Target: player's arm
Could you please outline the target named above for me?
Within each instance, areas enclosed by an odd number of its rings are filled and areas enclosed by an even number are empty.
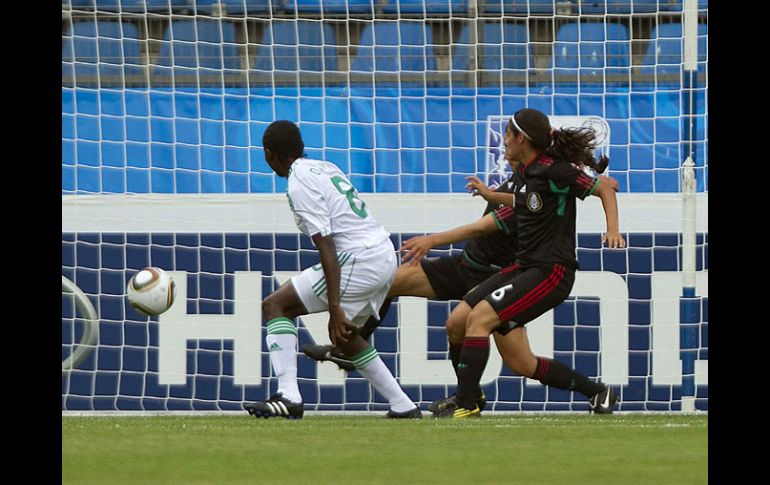
[[[328,329],[331,342],[335,345],[346,342],[354,336],[354,328],[347,318],[341,306],[340,285],[341,273],[337,255],[336,247],[331,234],[323,236],[319,233],[313,235],[312,239],[320,255],[320,260],[325,277],[329,311],[329,320]]]
[[[400,249],[402,256],[402,262],[416,265],[429,251],[432,247],[450,244],[470,239],[480,235],[492,232],[498,229],[498,224],[494,217],[493,213],[489,213],[472,223],[442,232],[423,236],[416,236],[404,242]]]
[[[618,210],[616,194],[617,186],[616,180],[605,176],[598,176],[591,170],[587,171],[575,165],[567,163],[554,163],[548,170],[548,177],[558,188],[566,188],[570,194],[582,200],[591,195],[599,197],[602,201],[606,219],[607,231],[602,239],[602,243],[606,242],[609,248],[625,248],[625,241],[619,231]]]
[[[614,177],[602,175],[599,175],[598,178],[600,178],[603,182],[607,184],[616,192],[618,191],[619,187],[619,182]]]
[[[501,204],[513,207],[515,204],[515,195],[510,193],[501,192],[497,192],[491,189],[482,181],[477,177],[473,176],[465,177],[468,182],[465,187],[474,196],[480,196],[488,202],[495,204]]]
[[[602,239],[602,243],[607,243],[608,247],[613,248],[625,248],[625,240],[619,231],[618,208],[616,194],[616,189],[605,177],[598,177],[597,181],[597,185],[592,194],[600,198],[602,202],[605,214],[607,227],[607,231]]]

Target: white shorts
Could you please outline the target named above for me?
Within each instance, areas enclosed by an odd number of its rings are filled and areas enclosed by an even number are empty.
[[[353,324],[361,327],[371,315],[377,316],[380,308],[385,299],[394,279],[397,266],[396,252],[391,241],[388,239],[380,245],[356,254],[344,252],[337,254],[341,272],[340,292],[342,309]],[[294,288],[309,314],[316,313],[329,310],[325,276],[320,263],[307,269],[291,279]]]

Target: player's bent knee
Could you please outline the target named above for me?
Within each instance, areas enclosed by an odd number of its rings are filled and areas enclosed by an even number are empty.
[[[492,307],[487,303],[483,301],[475,306],[468,315],[465,327],[466,327],[466,334],[470,334],[473,335],[483,333],[491,334],[500,324],[499,317]]]
[[[449,341],[455,343],[461,343],[464,337],[465,333],[465,323],[464,319],[454,318],[450,315],[446,322],[446,328]]]
[[[267,321],[278,317],[283,316],[283,308],[279,300],[281,300],[273,295],[269,295],[262,303],[262,310],[263,318]]]

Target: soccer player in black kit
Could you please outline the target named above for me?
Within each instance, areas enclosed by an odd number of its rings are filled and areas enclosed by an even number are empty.
[[[512,162],[512,176],[493,191],[476,177],[470,177],[468,188],[489,202],[482,217],[473,223],[441,233],[415,237],[404,243],[401,250],[408,251],[404,261],[412,261],[399,267],[388,297],[380,312],[380,318],[384,317],[394,296],[418,296],[441,300],[459,300],[472,288],[515,261],[518,246],[516,220],[512,208],[513,196],[522,186],[517,171],[518,162]],[[538,379],[544,384],[564,389],[581,391],[588,399],[604,390],[603,384],[593,382],[562,363],[532,354],[526,333],[523,328],[518,332],[512,332],[508,338],[496,338],[496,343],[506,365],[515,374]],[[303,348],[304,353],[317,360],[330,360],[347,370],[352,370],[351,362],[331,346],[307,344]],[[469,239],[461,255],[427,259],[421,259],[432,247],[458,242]],[[437,416],[451,415],[455,407],[453,398],[432,403],[429,409]],[[462,342],[462,334],[459,344],[450,342],[450,359],[456,374]],[[549,362],[552,372],[536,376],[534,366],[529,365],[531,360]],[[371,318],[359,333],[365,340],[375,330],[381,320]],[[485,405],[484,395],[480,390],[476,400],[481,410]],[[612,185],[617,186],[615,179],[604,178]],[[611,407],[604,412],[612,413]]]
[[[578,167],[579,162],[595,167],[597,161],[584,155],[594,147],[595,133],[589,128],[575,128],[553,129],[546,115],[535,109],[521,109],[510,119],[505,134],[506,159],[518,161],[523,164],[519,169],[522,185],[515,195],[514,209],[518,226],[518,250],[515,264],[503,269],[471,290],[453,311],[446,324],[451,346],[459,344],[458,336],[463,335],[457,368],[458,382],[454,419],[481,415],[477,401],[480,391],[479,383],[489,355],[489,336],[494,333],[504,336],[523,331],[524,325],[561,303],[570,293],[578,265],[575,254],[576,242],[576,199],[594,195],[601,199],[606,217],[607,231],[602,240],[609,248],[624,248],[626,243],[619,231],[615,190],[599,177],[591,177]],[[591,411],[603,413],[618,401],[613,389],[606,386],[589,400]],[[538,358],[529,362],[536,378],[552,373],[553,361]]]

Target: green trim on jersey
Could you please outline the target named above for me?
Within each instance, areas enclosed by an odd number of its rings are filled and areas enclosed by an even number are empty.
[[[312,289],[315,294],[320,297],[325,291],[327,286],[326,283],[324,276],[312,285]]]
[[[488,272],[496,272],[503,268],[499,266],[495,265],[484,265],[474,260],[469,256],[465,250],[462,251],[462,256],[468,266],[476,270]]]
[[[510,234],[510,230],[502,221],[498,219],[496,212],[496,211],[489,212],[492,216],[498,229],[502,232],[507,235]]]
[[[584,194],[582,198],[592,195],[598,186],[600,182],[600,179],[597,177],[595,182],[593,186],[589,189]]]
[[[352,275],[354,270],[356,259],[354,256],[353,259],[348,277],[348,279],[344,289],[342,289],[340,296],[341,299],[344,296],[348,286],[352,278]]]
[[[318,281],[312,285],[312,289],[316,295],[320,297],[326,290],[326,286],[325,275],[322,275]],[[343,252],[338,254],[338,263],[341,269],[353,255],[347,252]],[[313,270],[318,271],[322,269],[322,264],[318,263],[312,267]]]
[[[358,354],[352,357],[351,360],[357,369],[361,369],[365,367],[378,357],[378,354],[374,346],[372,346],[362,351]]]
[[[563,217],[566,211],[566,200],[569,187],[559,188],[557,186],[552,180],[549,180],[549,184],[550,188],[553,193],[557,194],[558,198],[558,202],[557,215]]]

